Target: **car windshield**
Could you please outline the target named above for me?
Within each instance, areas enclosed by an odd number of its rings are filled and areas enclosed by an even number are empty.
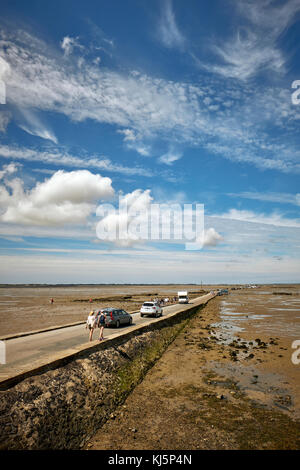
[[[154,303],[149,302],[145,302],[143,305],[143,306],[148,307],[153,307],[154,305]]]

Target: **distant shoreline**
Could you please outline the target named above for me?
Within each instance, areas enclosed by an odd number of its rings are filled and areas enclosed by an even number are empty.
[[[50,284],[44,283],[40,284],[34,283],[30,284],[24,283],[26,284],[0,284],[0,288],[21,288],[44,287],[54,287],[58,288],[60,287],[64,288],[67,287],[88,287],[95,286],[93,287],[104,286],[196,286],[200,287],[209,286],[232,286],[247,287],[253,284],[223,283],[209,283],[205,284],[189,283],[86,283],[82,283]],[[269,286],[299,286],[300,283],[292,283],[264,283],[263,284],[255,283],[256,287]]]

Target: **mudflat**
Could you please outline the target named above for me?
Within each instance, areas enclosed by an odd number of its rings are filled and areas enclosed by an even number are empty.
[[[300,364],[292,362],[292,354],[296,351],[291,347],[295,339],[300,340],[300,307],[299,286],[269,286],[256,289],[230,291],[228,296],[216,297],[194,316],[140,383],[87,445],[86,449],[118,449],[122,450],[143,449],[157,450],[212,449],[300,449]]]

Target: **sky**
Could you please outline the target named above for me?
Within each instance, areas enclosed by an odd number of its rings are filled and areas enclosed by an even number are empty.
[[[283,283],[300,282],[300,149],[300,0],[220,0],[183,2],[179,0],[41,1],[1,0],[0,29],[0,283]],[[172,230],[185,222],[184,236],[175,236]],[[153,206],[160,209],[160,219],[149,219]],[[199,206],[204,217],[200,228],[195,217]],[[187,242],[195,243],[194,249],[189,249]]]

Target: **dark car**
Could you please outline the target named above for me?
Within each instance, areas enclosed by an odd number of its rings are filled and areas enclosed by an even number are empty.
[[[132,323],[132,316],[124,310],[122,309],[111,308],[107,308],[102,310],[105,316],[105,324],[107,327],[114,326],[118,328],[119,327],[124,324],[131,325]]]
[[[220,296],[223,295],[227,295],[228,293],[228,289],[221,289],[223,290],[218,290],[220,291],[216,294]]]

